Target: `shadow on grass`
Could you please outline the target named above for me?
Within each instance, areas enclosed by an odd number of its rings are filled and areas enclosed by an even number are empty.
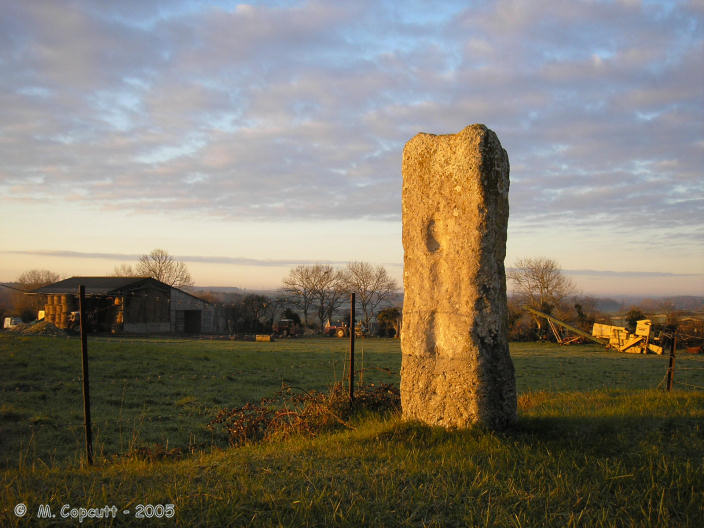
[[[681,456],[698,456],[704,446],[704,439],[701,419],[683,417],[639,416],[613,416],[609,417],[521,417],[513,430],[496,434],[501,440],[529,444],[539,443],[553,450],[562,449],[595,456],[610,456],[621,457],[628,454],[647,453],[671,454]]]
[[[416,422],[399,421],[375,437],[375,441],[397,443],[406,447],[437,447],[502,445],[515,448],[545,448],[554,453],[579,454],[601,457],[652,454],[674,455],[686,458],[698,458],[704,450],[704,394],[684,394],[669,396],[652,391],[648,393],[611,392],[582,394],[551,395],[546,392],[544,398],[538,393],[538,405],[520,413],[516,425],[504,431],[493,431],[479,425],[463,430],[449,430]],[[556,401],[547,401],[550,396]]]

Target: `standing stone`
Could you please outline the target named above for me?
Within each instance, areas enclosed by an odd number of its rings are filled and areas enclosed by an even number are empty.
[[[509,160],[495,133],[482,125],[476,123],[453,135],[418,134],[406,144],[403,153],[403,191],[404,301],[403,312],[401,390],[403,417],[434,425],[463,428],[480,422],[494,429],[503,428],[516,421],[516,390],[513,364],[509,354],[507,335],[508,317],[504,262],[506,247],[508,212]]]

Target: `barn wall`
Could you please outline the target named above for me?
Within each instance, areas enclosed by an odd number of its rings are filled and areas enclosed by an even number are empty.
[[[124,293],[124,297],[120,297],[116,307],[121,309],[116,315],[117,322],[121,317],[123,322],[122,331],[129,333],[149,334],[154,333],[170,333],[170,292],[161,289],[148,287]]]
[[[201,333],[213,333],[216,331],[215,318],[215,307],[211,304],[187,294],[177,289],[173,288],[171,291],[171,332],[176,332],[180,330],[176,326],[177,316],[176,311],[186,312],[197,311],[201,311],[201,322],[200,329]]]
[[[169,293],[155,288],[145,288],[129,292],[125,296],[124,318],[125,328],[127,330],[128,325],[139,325],[155,323],[170,323],[170,317],[169,306],[170,304]]]
[[[171,330],[171,326],[169,322],[154,322],[148,323],[142,322],[144,323],[125,323],[123,328],[124,332],[131,333],[147,334],[156,333],[169,333]]]

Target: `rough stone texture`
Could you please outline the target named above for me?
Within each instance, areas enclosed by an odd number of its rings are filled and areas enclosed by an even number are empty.
[[[516,421],[516,394],[514,370],[508,349],[506,283],[504,264],[508,215],[509,160],[495,133],[482,125],[471,125],[455,135],[418,134],[407,143],[403,152],[403,199],[404,295],[402,345],[401,397],[404,417],[447,427],[467,427],[476,422],[495,429],[503,428]]]

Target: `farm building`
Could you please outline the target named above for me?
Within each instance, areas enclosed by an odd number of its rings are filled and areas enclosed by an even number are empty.
[[[208,302],[152,278],[138,277],[72,277],[35,290],[33,294],[46,295],[45,318],[60,328],[67,328],[75,318],[78,307],[78,285],[85,286],[86,304],[86,321],[92,331],[118,333],[184,333],[188,334],[211,333],[216,330],[215,307]]]

